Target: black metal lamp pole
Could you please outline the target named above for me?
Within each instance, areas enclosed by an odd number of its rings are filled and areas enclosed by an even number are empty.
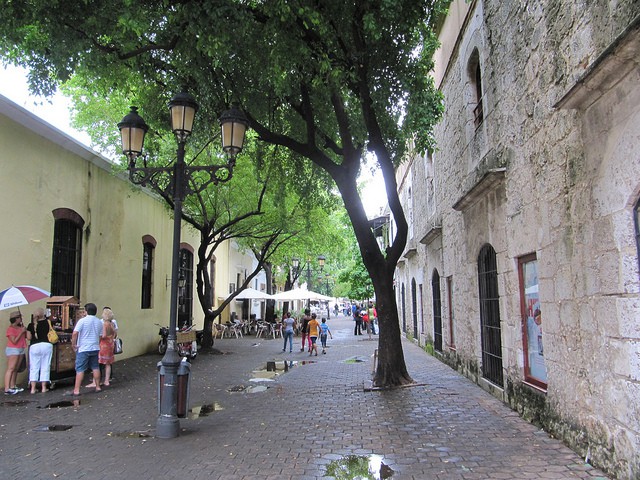
[[[129,173],[132,183],[144,186],[149,186],[165,196],[171,196],[174,204],[174,217],[171,289],[169,329],[166,352],[161,361],[164,372],[161,388],[160,410],[156,426],[156,437],[161,438],[174,438],[178,436],[180,428],[177,415],[178,379],[178,369],[181,359],[176,350],[176,334],[179,284],[180,279],[179,260],[182,206],[186,195],[200,192],[210,185],[225,182],[231,179],[236,156],[243,148],[244,136],[248,123],[242,112],[236,108],[226,112],[220,117],[223,150],[228,154],[227,165],[190,166],[185,163],[185,143],[192,131],[193,123],[198,106],[193,97],[186,93],[179,93],[169,103],[172,130],[178,143],[176,164],[172,167],[148,167],[145,157],[141,168],[135,163],[142,156],[144,139],[148,127],[142,118],[138,115],[136,107],[131,107],[131,112],[117,125],[121,133],[123,153],[129,158]],[[194,172],[203,172],[208,174],[209,178],[196,184],[190,181]]]

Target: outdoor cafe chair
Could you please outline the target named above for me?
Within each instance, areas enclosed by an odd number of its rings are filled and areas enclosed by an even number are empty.
[[[212,333],[213,338],[223,338],[226,332],[227,328],[227,326],[222,324],[216,324],[218,323],[214,324],[214,329]]]
[[[282,325],[281,323],[278,323],[274,324],[270,324],[271,326],[271,335],[272,333],[274,339],[279,336],[282,337]]]
[[[256,338],[258,338],[265,334],[265,337],[268,336],[270,327],[269,328],[269,324],[266,322],[258,322],[256,332]]]
[[[229,338],[233,333],[237,339],[238,338],[243,337],[243,334],[242,329],[243,325],[242,322],[238,321],[234,321],[229,327]]]

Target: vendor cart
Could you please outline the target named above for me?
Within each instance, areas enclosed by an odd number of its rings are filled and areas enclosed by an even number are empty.
[[[51,364],[51,380],[58,380],[73,377],[75,376],[75,352],[73,349],[71,341],[73,329],[83,310],[80,306],[77,298],[70,296],[54,296],[49,299],[46,305],[48,315],[52,325],[59,337],[59,341],[54,345]]]

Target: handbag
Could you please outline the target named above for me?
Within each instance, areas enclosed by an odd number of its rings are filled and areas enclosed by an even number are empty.
[[[54,344],[58,343],[59,339],[57,332],[53,329],[52,325],[50,320],[48,320],[49,328],[49,330],[47,334],[47,338],[49,343]]]
[[[119,337],[114,340],[114,354],[119,354],[123,353],[123,343],[122,341]]]

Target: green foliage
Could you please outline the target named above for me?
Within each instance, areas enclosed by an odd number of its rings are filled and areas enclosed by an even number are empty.
[[[358,245],[351,229],[345,231],[347,242],[347,248],[342,256],[343,268],[338,277],[340,284],[339,290],[336,292],[336,296],[345,297],[360,300],[366,300],[374,297],[374,290],[371,278],[363,263],[362,259],[358,251]],[[347,221],[347,217],[342,220]]]
[[[334,478],[337,480],[353,480],[357,479],[362,480],[372,480],[376,478],[380,478],[377,473],[370,470],[369,459],[363,456],[350,455],[342,459],[334,461],[328,464],[326,472],[327,476]]]
[[[349,298],[363,300],[371,299],[374,295],[373,283],[369,275],[362,262],[363,261],[358,261],[350,268],[345,269],[340,277],[341,281],[348,285],[348,289],[345,296]]]
[[[423,348],[427,354],[434,356],[435,354],[435,350],[432,342],[428,342],[424,344]]]
[[[239,186],[235,178],[226,191],[207,192],[215,198],[190,199],[186,209],[196,222],[199,210],[196,206],[220,200],[216,195],[228,194],[225,211],[234,212],[244,193],[255,194],[268,178],[284,184],[265,204],[265,210],[251,221],[258,228],[291,225],[289,232],[315,232],[287,253],[324,254],[331,237],[315,230],[328,223],[321,210],[329,211],[341,194],[359,249],[344,249],[353,255],[352,273],[362,273],[354,260],[363,254],[362,261],[377,286],[384,285],[387,300],[394,302],[389,281],[406,244],[408,227],[395,188],[394,168],[402,161],[408,144],[421,151],[433,148],[432,131],[442,112],[442,99],[429,75],[437,42],[433,27],[450,0],[364,0],[356,2],[299,0],[294,4],[287,0],[248,2],[244,0],[203,0],[199,2],[135,2],[131,0],[97,0],[73,2],[58,0],[7,1],[0,11],[0,54],[8,61],[29,67],[32,91],[47,94],[65,81],[76,100],[77,122],[87,125],[97,144],[115,142],[108,127],[122,118],[114,112],[130,102],[138,105],[151,128],[148,143],[151,163],[171,158],[166,131],[166,105],[171,94],[186,88],[200,103],[193,145],[206,145],[219,114],[233,102],[238,102],[247,115],[258,142],[272,146],[259,155],[260,147],[253,147],[254,177]],[[372,154],[384,177],[396,226],[393,242],[381,253],[371,230],[357,187],[357,179],[367,154]],[[363,274],[350,285],[366,296],[367,280]],[[377,375],[376,378],[406,378],[405,374]],[[214,152],[189,157],[215,159]],[[392,333],[394,344],[401,348],[398,334]],[[397,371],[407,372],[402,364]]]

